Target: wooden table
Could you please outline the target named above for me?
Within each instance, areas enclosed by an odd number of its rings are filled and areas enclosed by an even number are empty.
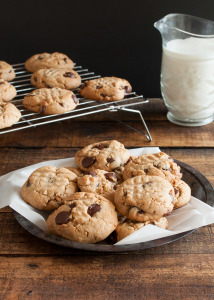
[[[213,225],[202,228],[187,236],[175,242],[156,248],[132,252],[112,254],[86,252],[58,246],[36,238],[22,228],[16,221],[10,208],[5,208],[0,211],[1,232],[0,237],[0,299],[73,299],[77,300],[84,299],[208,299],[214,299],[214,229]],[[0,175],[38,162],[74,156],[77,150],[90,143],[112,139],[117,139],[128,148],[148,146],[158,146],[165,152],[173,157],[190,165],[205,175],[214,186],[214,169],[213,165],[214,157],[214,128],[213,124],[195,128],[181,127],[169,123],[166,119],[166,110],[162,102],[155,100],[141,108],[153,139],[151,143],[147,142],[144,136],[128,129],[117,123],[104,118],[102,115],[91,118],[66,121],[7,134],[0,136],[0,159],[1,163]],[[122,118],[140,130],[141,123],[126,113]]]

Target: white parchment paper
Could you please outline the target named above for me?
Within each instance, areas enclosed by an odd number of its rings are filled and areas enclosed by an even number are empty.
[[[131,244],[153,240],[191,230],[214,223],[214,208],[211,207],[198,199],[191,197],[190,201],[187,205],[172,212],[172,214],[167,217],[169,224],[167,231],[156,226],[148,225],[135,232],[114,245],[120,245]],[[40,167],[45,166],[66,167],[76,167],[74,158],[65,158],[67,159],[62,159],[47,161],[14,171],[0,177],[0,208],[7,206],[9,206],[41,229],[47,231],[45,219],[46,219],[49,213],[34,208],[22,200],[20,193],[21,188],[31,173]],[[138,148],[129,150],[130,154],[136,156],[148,153],[155,153],[160,152],[160,149],[156,147],[148,147],[144,148]]]

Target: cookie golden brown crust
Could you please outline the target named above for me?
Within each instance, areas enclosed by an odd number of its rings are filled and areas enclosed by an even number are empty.
[[[48,53],[44,52],[46,53],[36,54],[31,57],[25,62],[25,66],[26,70],[30,72],[34,72],[40,69],[59,68],[72,68],[74,67],[74,63],[73,62],[67,55],[57,52],[52,53]]]
[[[0,102],[0,129],[12,126],[14,124],[19,121],[19,120],[21,117],[21,113],[12,103],[8,103],[1,101]]]
[[[14,79],[15,77],[15,72],[12,66],[4,61],[0,61],[0,79],[2,79],[6,81],[10,81]]]
[[[80,192],[72,195],[67,199],[66,204],[61,206],[48,217],[47,224],[48,230],[51,234],[55,235],[71,240],[79,242],[90,243],[96,243],[105,239],[114,231],[118,224],[118,220],[114,205],[110,201],[99,195],[90,193],[84,193]]]
[[[36,170],[30,175],[28,179],[23,186],[21,190],[21,195],[24,201],[28,203],[34,207],[43,210],[53,210],[57,208],[64,203],[65,199],[72,194],[78,191],[77,183],[77,175],[70,171],[66,168],[56,168],[52,166],[45,166],[47,167],[42,167]]]
[[[118,225],[116,229],[117,237],[117,242],[118,242],[143,227],[150,224],[153,225],[157,226],[161,228],[166,229],[168,226],[168,222],[166,218],[165,217],[159,218],[161,219],[151,221],[143,222],[135,222],[130,220],[126,220],[126,221]]]
[[[72,91],[64,90],[66,89],[54,88],[49,89],[47,88],[41,88],[43,89],[38,89],[33,91],[24,97],[23,104],[25,107],[32,111],[44,114],[59,114],[71,111],[71,110],[75,109],[79,102],[75,95]]]
[[[82,97],[94,100],[105,101],[114,101],[121,100],[127,95],[131,93],[132,89],[131,85],[130,84],[127,80],[119,78],[113,77],[103,77],[97,79],[91,80],[84,82],[84,83],[79,90],[79,92]]]
[[[15,87],[8,82],[2,79],[0,79],[0,99],[4,101],[9,101],[16,97],[17,93]]]
[[[130,156],[129,151],[125,149],[124,145],[119,142],[115,140],[109,141],[103,141],[99,143],[94,143],[85,147],[76,153],[75,157],[75,161],[79,168],[85,171],[96,169],[99,169],[107,171],[111,171],[124,165],[128,160]]]
[[[181,207],[185,205],[190,201],[191,197],[191,190],[188,184],[187,185],[184,181],[180,180],[174,187],[175,196],[174,203],[174,209],[180,208]]]
[[[60,69],[53,68],[49,69],[41,69],[33,73],[32,77],[31,78],[31,84],[36,87],[39,88],[50,88],[57,87],[59,88],[71,90],[76,88],[80,86],[81,82],[81,78],[77,72],[70,68],[64,68]]]
[[[128,179],[121,184],[116,190],[114,198],[114,203],[118,211],[121,215],[125,216],[129,219],[135,221],[143,222],[145,221],[156,220],[171,213],[173,209],[174,196],[175,198],[173,186],[166,180],[160,177],[156,176],[147,176],[141,175]]]
[[[155,176],[159,176],[166,179],[167,180],[172,184],[176,184],[181,179],[182,175],[180,171],[180,167],[176,164],[172,158],[165,153],[163,152],[158,152],[160,153],[151,154],[147,154],[137,157],[131,157],[129,162],[128,162],[124,168],[123,175],[124,180],[131,178],[135,176],[144,175]]]
[[[97,169],[94,170],[85,172],[82,176],[78,177],[78,186],[82,192],[96,193],[102,196],[111,201],[113,201],[114,197],[115,190],[117,186],[117,178],[114,172],[108,172],[103,170]]]

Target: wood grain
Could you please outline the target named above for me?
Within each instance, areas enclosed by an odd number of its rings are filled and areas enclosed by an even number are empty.
[[[29,295],[33,299],[100,299],[208,299],[212,299],[214,292],[213,278],[214,276],[214,254],[197,254],[193,256],[189,254],[173,255],[175,254],[160,254],[159,255],[141,256],[137,255],[123,256],[116,255],[112,256],[106,255],[100,256],[76,257],[72,256],[60,257],[45,257],[45,259],[41,257],[15,257],[11,258],[6,257],[0,261],[0,266],[1,272],[6,275],[0,280],[1,295],[3,299],[30,299]]]
[[[45,147],[52,148],[83,147],[91,143],[114,139],[118,140],[126,146],[131,147],[151,146],[168,147],[214,147],[214,124],[210,124],[199,128],[193,127],[182,127],[172,124],[172,125],[167,121],[158,122],[154,121],[147,122],[153,140],[149,143],[146,138],[142,134],[133,131],[115,122],[74,122],[70,121],[61,122],[57,124],[49,124],[42,128],[28,129],[14,133],[9,133],[1,137],[0,147],[31,148],[43,148]],[[128,124],[142,131],[142,125],[138,122],[128,122]]]

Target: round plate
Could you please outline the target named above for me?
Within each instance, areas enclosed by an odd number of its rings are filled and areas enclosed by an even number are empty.
[[[50,234],[43,231],[21,215],[15,211],[13,211],[14,215],[16,219],[22,227],[35,236],[39,238],[55,244],[67,247],[84,250],[90,251],[107,252],[118,252],[131,251],[142,250],[148,248],[160,246],[177,240],[193,232],[194,230],[155,240],[136,244],[122,245],[114,246],[109,238],[96,244],[89,244],[76,242],[64,239],[60,237],[54,236]],[[183,174],[182,180],[184,180],[190,187],[192,192],[192,196],[197,198],[211,206],[214,206],[214,191],[212,186],[205,176],[195,169],[188,165],[182,162],[175,160],[176,163],[181,167],[181,171]]]

